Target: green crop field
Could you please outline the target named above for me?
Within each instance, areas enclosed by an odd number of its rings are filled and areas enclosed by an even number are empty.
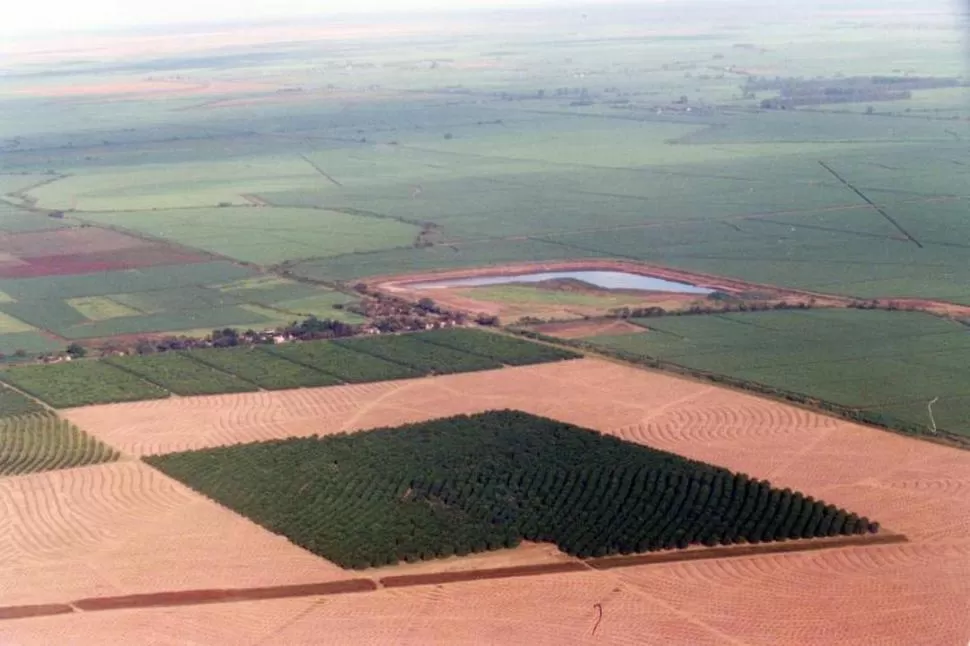
[[[34,413],[41,412],[45,409],[34,400],[6,386],[0,384],[0,419],[19,416]]]
[[[328,341],[312,341],[302,343],[288,344],[277,346],[260,346],[260,348],[289,360],[334,376],[347,383],[361,383],[410,378],[422,376],[421,372],[397,363],[390,362],[371,355],[359,353]]]
[[[543,38],[533,28],[511,34],[505,21],[480,16],[475,33],[449,40],[360,34],[336,49],[319,42],[267,42],[250,58],[222,52],[197,68],[173,53],[109,63],[51,58],[43,77],[24,59],[5,60],[0,86],[0,231],[6,233],[99,223],[223,255],[226,260],[193,265],[20,279],[17,262],[0,254],[0,351],[34,354],[63,347],[69,340],[234,327],[267,328],[306,313],[357,322],[358,316],[335,308],[350,298],[295,278],[342,289],[363,277],[532,262],[614,259],[642,261],[762,283],[869,299],[915,298],[970,303],[970,192],[966,191],[970,133],[963,25],[944,10],[903,13],[891,31],[867,9],[842,7],[814,13],[790,2],[762,22],[722,6],[672,13],[652,3],[636,3],[576,24],[573,12],[541,11]],[[840,372],[854,389],[837,393],[854,406],[874,405],[917,424],[929,421],[925,403],[937,396],[941,425],[966,426],[962,394],[948,392],[967,377],[958,365],[952,381],[914,370],[915,386],[892,385],[900,359],[874,354],[871,384],[855,383],[862,370]],[[296,359],[345,381],[400,374],[392,362],[365,368],[357,354],[343,354],[350,367],[337,368],[328,356]],[[169,78],[175,72],[190,91],[79,95],[77,88]],[[756,350],[737,335],[704,359],[708,367],[733,371]],[[857,346],[880,352],[886,344],[908,364],[927,342],[912,334]],[[585,304],[588,297],[491,287],[493,297]],[[800,388],[819,385],[784,365],[785,375],[756,375]],[[260,80],[242,90],[212,83],[244,78]],[[632,36],[629,25],[651,25],[650,37]],[[793,93],[814,98],[774,110]]]
[[[34,331],[36,328],[27,323],[6,314],[0,313],[0,336],[10,334],[14,334]]]
[[[0,334],[0,353],[7,359],[14,357],[20,352],[27,356],[64,350],[64,343],[40,332],[32,331],[7,334]]]
[[[420,333],[413,337],[425,343],[437,345],[488,358],[507,365],[519,366],[577,358],[578,354],[558,348],[507,336],[470,329],[454,328]]]
[[[196,285],[219,284],[257,275],[253,270],[225,261],[215,261],[210,263],[164,266],[89,274],[0,279],[0,289],[17,301],[30,301],[63,299],[182,288]]]
[[[584,558],[704,545],[766,542],[878,531],[870,521],[788,489],[782,491],[763,481],[560,422],[511,411],[500,411],[348,435],[286,440],[148,457],[147,462],[200,492],[308,550],[346,567],[360,568],[457,555],[515,546],[522,540],[553,542],[564,552]]]
[[[91,321],[102,321],[120,317],[137,316],[142,312],[129,306],[105,296],[94,296],[66,299],[66,303],[79,312],[82,316]]]
[[[939,429],[970,436],[970,334],[964,325],[920,313],[848,310],[842,309],[673,317],[637,321],[650,330],[638,333],[590,338],[591,343],[632,356],[652,357],[694,369],[728,376],[870,412],[926,429],[932,425],[927,406],[934,398],[933,415]]]
[[[50,414],[0,419],[0,476],[20,475],[30,473],[83,466],[115,461],[120,456],[117,452],[69,423]]]
[[[169,393],[155,385],[101,361],[80,361],[49,365],[35,365],[11,368],[0,372],[0,379],[36,397],[56,408],[66,408],[97,404],[156,399],[168,397]]]
[[[186,351],[185,356],[250,382],[264,389],[273,390],[292,388],[336,385],[342,382],[333,376],[258,349],[259,348],[215,348]]]
[[[418,227],[386,218],[368,218],[319,209],[231,207],[157,212],[134,212],[84,215],[85,220],[124,228],[167,239],[232,258],[261,265],[273,265],[289,260],[365,252],[381,249],[411,246],[418,232]]]
[[[173,393],[180,395],[203,395],[252,391],[257,389],[253,384],[180,354],[170,352],[162,354],[143,356],[114,357],[104,360],[108,364],[136,375]]]
[[[334,341],[334,343],[348,349],[406,366],[422,374],[445,374],[501,368],[501,364],[485,357],[465,353],[448,347],[424,343],[413,335],[361,338]]]

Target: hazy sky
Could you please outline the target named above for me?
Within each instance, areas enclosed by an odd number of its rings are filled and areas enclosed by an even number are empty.
[[[349,2],[338,2],[334,0],[12,0],[0,18],[0,35],[17,35],[48,30],[81,30],[134,25],[243,20],[286,17],[307,14],[320,15],[330,13],[433,10],[451,10],[465,8],[531,6],[554,3],[567,4],[562,0],[353,0]]]

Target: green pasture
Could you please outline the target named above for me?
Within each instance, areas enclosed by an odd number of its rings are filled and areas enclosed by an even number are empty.
[[[87,319],[91,321],[102,321],[121,317],[136,316],[143,312],[105,296],[95,296],[66,299],[67,304],[71,306]]]
[[[164,211],[85,214],[83,219],[139,232],[240,260],[263,265],[272,265],[288,260],[364,252],[411,245],[419,231],[417,227],[390,219],[363,217],[319,209],[248,207],[229,207]]]
[[[930,425],[927,404],[937,397],[934,412],[939,428],[970,435],[970,337],[967,326],[921,313],[824,309],[820,310],[672,317],[636,321],[647,329],[641,333],[590,338],[591,343],[634,356],[650,357],[695,369],[729,376],[855,408],[884,413],[909,424]]]

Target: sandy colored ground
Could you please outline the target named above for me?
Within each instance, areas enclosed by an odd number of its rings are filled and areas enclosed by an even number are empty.
[[[46,603],[55,599],[61,602],[86,597],[198,588],[260,586],[351,578],[353,575],[299,548],[206,499],[139,462],[130,460],[117,463],[0,479],[0,606]]]
[[[603,335],[615,335],[637,333],[648,333],[647,329],[624,320],[604,320],[600,319],[536,325],[532,329],[539,333],[564,339],[580,339]]]
[[[586,358],[565,363],[371,385],[199,398],[75,409],[66,414],[71,420],[123,450],[140,453],[298,434],[368,428],[457,413],[509,407],[552,416],[761,477],[862,513],[909,537],[910,543],[631,567],[614,570],[437,585],[324,597],[175,608],[88,613],[0,622],[0,643],[155,644],[468,644],[684,644],[787,645],[876,644],[964,646],[970,636],[970,453],[852,424],[782,404],[696,382]],[[162,559],[154,549],[145,556],[116,552],[125,562],[115,564],[99,555],[94,559],[99,571],[139,569],[147,578],[172,576],[156,570],[183,568],[174,551],[168,568],[132,564],[130,558]],[[306,567],[247,561],[252,578]],[[210,588],[213,575],[231,578],[229,563],[197,575]],[[58,582],[93,575],[57,568]],[[224,538],[220,549],[208,548],[221,564],[228,552]],[[18,589],[37,568],[25,567]],[[103,527],[114,514],[100,514]],[[482,561],[509,555],[475,556]],[[79,546],[101,541],[76,539]],[[599,603],[604,617],[596,627]],[[363,574],[385,576],[388,569]]]

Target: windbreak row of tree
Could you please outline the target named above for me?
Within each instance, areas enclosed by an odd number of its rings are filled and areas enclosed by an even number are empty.
[[[876,532],[876,523],[797,492],[771,488],[771,483],[556,421],[513,411],[496,411],[356,434],[285,440],[145,458],[148,462],[193,488],[305,548],[345,567],[362,568],[510,547],[524,539],[554,543],[563,551],[583,558],[719,544],[750,543]]]

